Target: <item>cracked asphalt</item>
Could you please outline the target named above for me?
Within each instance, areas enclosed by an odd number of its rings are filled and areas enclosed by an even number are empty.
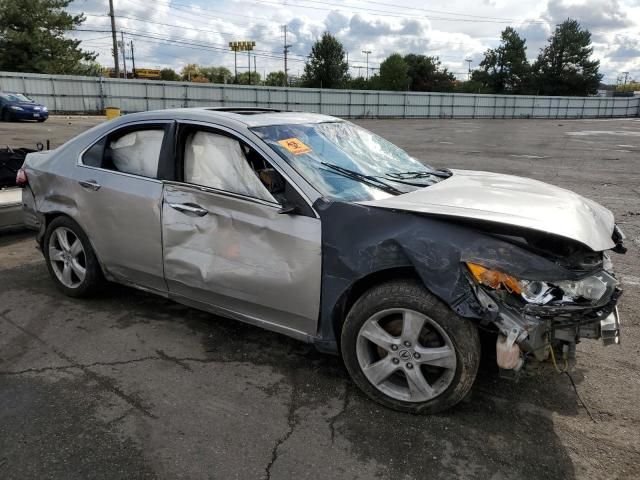
[[[426,418],[388,411],[368,400],[352,385],[339,359],[318,353],[312,347],[260,329],[202,312],[132,289],[112,284],[94,300],[68,299],[55,289],[30,232],[0,234],[0,479],[172,478],[199,479],[377,478],[414,479],[637,478],[640,465],[640,331],[639,327],[640,271],[640,120],[367,120],[357,121],[437,167],[482,169],[528,176],[577,191],[611,208],[627,236],[628,254],[613,259],[626,291],[619,306],[624,328],[621,346],[607,347],[590,340],[578,345],[578,363],[573,373],[578,391],[596,420],[590,419],[566,377],[549,372],[514,383],[499,379],[489,358],[483,365],[471,397],[449,412]],[[101,120],[96,117],[53,117],[44,124],[0,123],[0,143],[27,147],[49,138],[53,147]]]

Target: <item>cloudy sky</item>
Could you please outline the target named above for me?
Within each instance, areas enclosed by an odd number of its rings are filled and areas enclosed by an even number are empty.
[[[227,46],[233,40],[256,40],[256,64],[259,74],[283,69],[283,25],[287,25],[288,34],[287,43],[291,45],[289,63],[290,75],[297,75],[303,71],[304,61],[313,43],[325,30],[338,37],[348,52],[352,75],[365,74],[365,50],[370,50],[369,66],[375,68],[388,55],[394,52],[436,55],[460,79],[466,78],[467,58],[472,59],[472,67],[478,65],[484,51],[498,44],[501,31],[510,24],[527,39],[529,58],[534,59],[556,25],[568,17],[576,19],[593,33],[594,56],[600,59],[605,82],[614,83],[622,71],[630,72],[630,77],[640,80],[640,0],[452,0],[427,2],[412,0],[114,0],[117,29],[125,31],[125,42],[133,40],[137,68],[171,67],[178,70],[188,62],[234,68],[234,56]],[[107,66],[112,66],[108,11],[108,0],[74,0],[68,10],[86,13],[87,19],[81,29],[94,31],[76,32],[75,37],[83,39],[83,47],[99,53],[98,61]],[[247,70],[247,54],[238,54],[238,72]]]

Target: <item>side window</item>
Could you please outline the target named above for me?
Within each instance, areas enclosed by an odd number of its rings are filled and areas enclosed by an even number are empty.
[[[282,199],[277,197],[284,193],[284,180],[257,152],[235,139],[228,136],[205,131],[192,131],[186,135],[184,146],[184,178],[185,182],[196,184],[272,202],[280,203]]]
[[[130,174],[153,178],[157,178],[158,163],[164,135],[164,129],[154,129],[152,130],[139,130],[127,133],[119,137],[109,139],[108,145],[106,147],[103,168],[110,169]]]
[[[99,141],[86,151],[82,158],[82,164],[150,178],[157,178],[158,167],[164,134],[164,129],[159,127],[145,129],[133,130],[128,129],[124,132],[117,132],[106,137]]]

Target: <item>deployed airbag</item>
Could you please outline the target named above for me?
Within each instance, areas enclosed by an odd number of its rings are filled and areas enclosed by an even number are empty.
[[[240,194],[268,201],[275,202],[273,197],[259,179],[255,172],[249,164],[242,151],[240,143],[232,138],[208,132],[200,131],[188,136],[186,143],[184,158],[185,181],[199,185],[211,187],[221,190]]]
[[[111,155],[113,163],[117,170],[121,172],[153,178],[156,178],[160,153],[164,134],[164,130],[143,130],[129,133],[110,143]]]

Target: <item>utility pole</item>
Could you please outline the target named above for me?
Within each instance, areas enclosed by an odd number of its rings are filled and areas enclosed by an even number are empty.
[[[284,35],[284,72],[285,76],[284,81],[284,85],[282,86],[288,86],[289,83],[288,78],[288,52],[291,45],[287,44],[287,24],[283,25]]]
[[[126,56],[126,45],[124,41],[124,34],[122,30],[121,31],[121,40],[122,38],[121,45],[122,56],[123,62],[124,78],[127,79],[127,75]]]
[[[116,30],[115,23],[115,17],[114,13],[113,0],[109,0],[109,6],[110,10],[109,15],[110,15],[112,35],[113,47],[112,46],[113,52],[114,66],[115,74],[116,78],[119,78],[119,64],[118,51]]]
[[[369,54],[373,53],[369,50],[363,50],[362,53],[364,53],[366,56],[366,80],[370,79],[369,78],[369,62],[368,64]]]
[[[468,58],[466,58],[465,61],[466,62],[468,63],[468,80],[472,79],[471,78],[471,65],[472,59]]]
[[[234,54],[234,61],[235,79],[234,81],[237,85],[238,81],[237,64],[237,48],[233,48]]]
[[[134,44],[132,39],[130,42],[131,53],[132,67],[133,78],[136,78],[135,57],[134,54]]]

